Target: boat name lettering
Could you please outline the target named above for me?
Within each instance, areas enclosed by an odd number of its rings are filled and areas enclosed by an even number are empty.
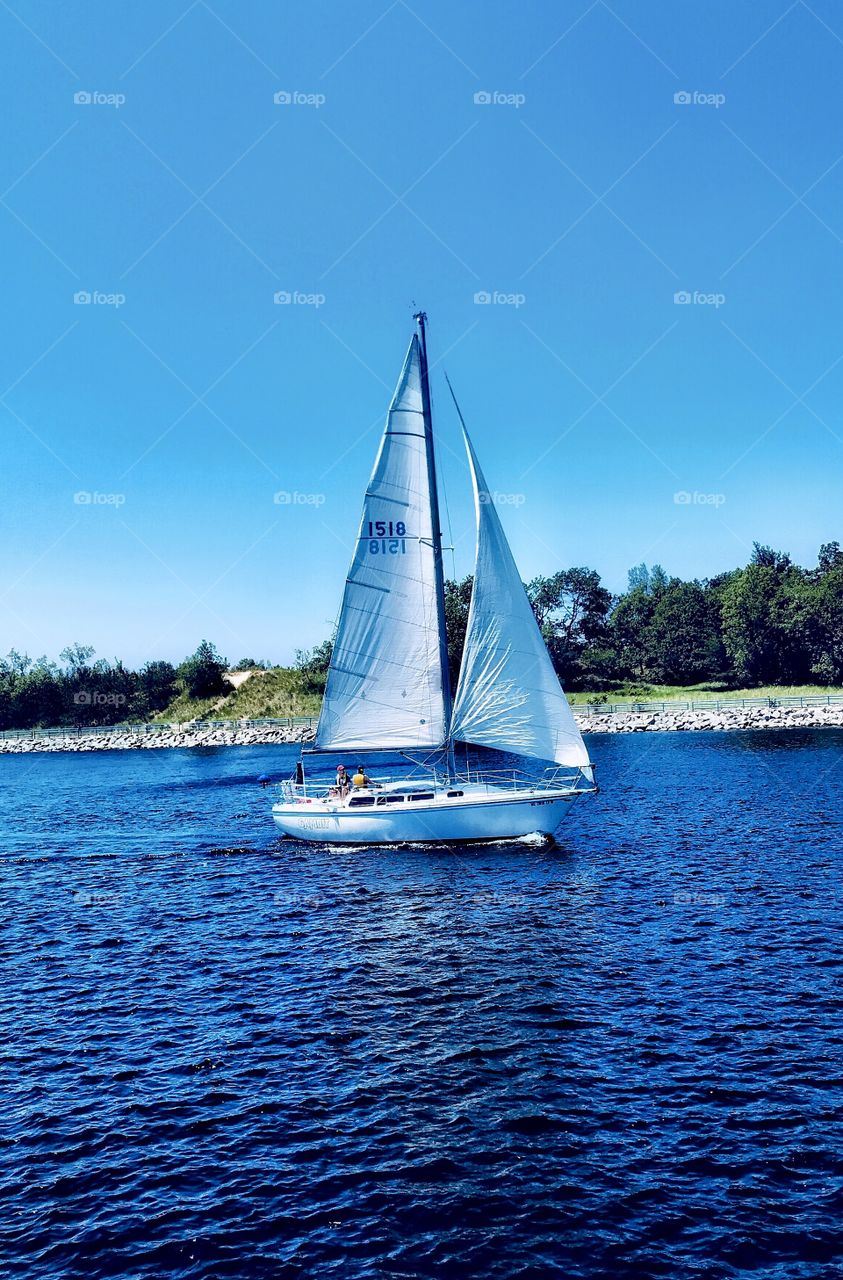
[[[304,817],[300,819],[300,824],[303,829],[310,830],[322,830],[330,828],[330,819],[322,817]]]

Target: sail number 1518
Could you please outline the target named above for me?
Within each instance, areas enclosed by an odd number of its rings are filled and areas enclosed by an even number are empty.
[[[370,554],[406,554],[406,524],[402,521],[367,521],[368,535],[368,549]]]

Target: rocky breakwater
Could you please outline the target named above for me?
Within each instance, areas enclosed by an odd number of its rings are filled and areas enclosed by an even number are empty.
[[[693,730],[723,731],[791,728],[843,727],[843,703],[831,705],[799,706],[723,706],[719,709],[692,710],[682,709],[661,711],[576,714],[577,723],[584,733],[622,733],[652,731],[680,731]]]
[[[315,730],[298,726],[276,725],[240,725],[235,722],[226,725],[200,726],[189,723],[163,727],[143,726],[106,732],[34,732],[17,737],[0,738],[0,753],[61,752],[205,747],[234,745],[308,743],[313,741]],[[730,707],[724,703],[720,709],[604,713],[574,714],[583,733],[612,733],[690,731],[731,731],[788,728],[843,727],[843,703],[802,707],[760,706]]]
[[[189,723],[159,728],[147,726],[108,732],[76,732],[41,734],[37,732],[19,737],[0,738],[0,753],[65,752],[142,749],[184,748],[239,745],[311,742],[315,736],[313,730],[296,726],[239,726],[235,721],[226,726],[195,726]]]

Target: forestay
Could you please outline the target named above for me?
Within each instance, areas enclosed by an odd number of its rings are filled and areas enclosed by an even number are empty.
[[[553,667],[495,508],[468,435],[463,427],[474,489],[477,524],[476,567],[460,678],[454,702],[451,730],[453,739],[569,766],[588,767],[588,753]]]
[[[316,739],[317,750],[430,748],[441,746],[447,738],[446,675],[443,671],[442,621],[436,587],[433,533],[433,493],[423,400],[419,339],[414,336],[394,395],[381,445],[366,495],[356,549],[348,575]]]

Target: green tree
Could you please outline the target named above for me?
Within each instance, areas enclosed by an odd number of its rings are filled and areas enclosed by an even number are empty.
[[[449,672],[452,693],[456,690],[462,659],[473,584],[473,575],[468,575],[460,581],[450,580],[445,581],[444,605],[446,634],[447,640]]]
[[[86,671],[95,653],[95,649],[90,646],[85,646],[75,642],[61,651],[59,658],[65,662],[72,676],[77,676]]]
[[[202,640],[193,655],[187,658],[180,664],[177,674],[183,689],[192,698],[205,698],[220,695],[227,689],[222,678],[227,668],[227,660],[220,656],[213,645],[206,640]]]
[[[596,691],[609,689],[619,681],[618,654],[609,643],[588,644],[579,655],[576,688],[585,691]]]
[[[655,603],[648,628],[647,642],[648,660],[654,677],[658,682],[683,685],[694,684],[712,677],[722,671],[725,656],[719,634],[719,612],[700,584],[673,579],[660,593]]]
[[[598,572],[584,567],[573,567],[548,576],[534,578],[527,586],[527,593],[556,670],[565,683],[575,688],[581,675],[580,661],[585,649],[598,643],[606,634],[606,621],[612,598],[610,592],[602,586]]]
[[[141,717],[155,714],[165,709],[177,695],[177,672],[172,663],[162,660],[150,660],[139,670],[137,677],[137,689],[131,709],[133,715]]]
[[[326,674],[330,666],[334,644],[334,639],[328,639],[308,650],[295,650],[295,665],[297,670],[308,673]]]
[[[659,564],[655,564],[650,571],[649,594],[657,596],[667,589],[671,580],[663,567]]]
[[[802,621],[811,675],[823,683],[832,684],[843,684],[843,552],[836,542],[822,545],[820,550],[818,568],[811,576],[806,590]]]
[[[722,594],[722,623],[724,644],[738,681],[747,684],[783,683],[805,679],[810,669],[805,641],[806,583],[804,572],[793,565],[788,555],[756,543],[750,564],[729,580]]]
[[[21,678],[29,671],[33,664],[32,659],[27,655],[12,649],[6,657],[0,661],[0,674],[7,674],[13,678]]]
[[[619,679],[647,680],[651,674],[651,658],[649,646],[649,629],[656,603],[649,591],[649,584],[640,583],[616,600],[609,622],[609,635],[611,646],[616,655],[616,672]]]
[[[843,567],[843,552],[838,542],[834,541],[821,545],[818,557],[818,569],[821,574],[826,573],[833,569]]]
[[[16,683],[14,694],[14,723],[11,728],[49,727],[63,723],[66,709],[65,678],[57,666],[43,656],[36,661]]]
[[[649,594],[650,582],[650,572],[646,563],[642,563],[633,567],[628,570],[627,593],[631,593],[636,590],[641,589],[645,594]]]
[[[295,667],[300,674],[304,691],[310,693],[322,693],[326,686],[327,677],[334,649],[334,638],[323,641],[309,650],[295,650]]]

